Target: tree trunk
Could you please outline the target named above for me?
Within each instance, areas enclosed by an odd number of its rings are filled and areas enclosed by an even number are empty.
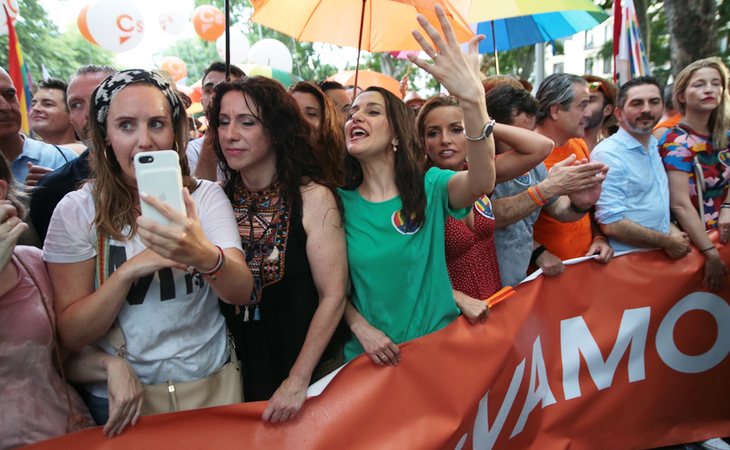
[[[520,78],[524,79],[528,79],[533,72],[535,68],[535,45],[530,45],[532,46],[527,47],[525,52],[521,55],[520,62],[520,68],[518,72]],[[544,60],[542,63],[544,64]]]
[[[664,0],[665,10],[670,38],[670,43],[672,71],[674,78],[685,67],[695,60],[718,55],[719,51],[719,43],[716,37],[716,21],[717,5],[716,0]]]

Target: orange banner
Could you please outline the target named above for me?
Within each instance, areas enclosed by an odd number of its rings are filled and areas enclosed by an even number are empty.
[[[571,266],[558,278],[541,277],[516,287],[514,295],[494,308],[485,324],[471,325],[462,318],[441,331],[402,345],[402,363],[396,367],[379,367],[360,356],[339,372],[320,396],[308,400],[295,420],[274,426],[259,420],[265,403],[244,404],[142,418],[135,427],[112,439],[104,438],[100,429],[88,430],[38,444],[39,449],[93,448],[98,449],[236,449],[241,448],[296,449],[641,449],[730,435],[730,287],[715,295],[701,290],[703,258],[695,249],[687,258],[674,262],[658,251],[624,255],[605,265],[590,261]],[[719,249],[724,260],[730,266],[730,246]]]

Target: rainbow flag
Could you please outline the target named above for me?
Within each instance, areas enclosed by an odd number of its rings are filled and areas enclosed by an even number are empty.
[[[614,82],[620,85],[634,77],[639,76],[650,75],[649,63],[641,37],[639,25],[633,0],[614,0],[614,39],[613,46],[614,68]]]
[[[17,91],[17,96],[19,101],[21,114],[21,129],[24,134],[29,135],[30,131],[28,116],[32,95],[30,87],[32,83],[27,66],[24,62],[20,44],[12,21],[8,11],[6,5],[3,6],[7,20],[8,32],[8,71],[10,76]]]

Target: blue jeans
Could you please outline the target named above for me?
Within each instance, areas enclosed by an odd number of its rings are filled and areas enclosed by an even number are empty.
[[[97,425],[104,425],[108,421],[109,407],[108,397],[106,398],[95,396],[82,387],[79,390],[83,400]]]

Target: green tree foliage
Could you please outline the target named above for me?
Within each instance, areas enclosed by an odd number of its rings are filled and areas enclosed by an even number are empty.
[[[648,23],[648,26],[643,27],[642,33],[649,57],[652,74],[663,83],[667,82],[673,72],[671,57],[672,53],[671,47],[672,37],[669,29],[666,12],[666,2],[662,0],[635,0],[634,2],[637,12],[637,17],[640,23]],[[704,42],[714,41],[719,44],[719,52],[714,48],[710,53],[719,55],[724,59],[726,64],[730,63],[730,16],[730,0],[716,0],[717,10],[714,16],[714,21],[717,25],[717,29],[714,34],[714,39],[699,39]],[[699,21],[698,17],[692,16],[696,18],[690,21],[690,29],[680,30],[674,32],[679,35],[691,36],[693,40],[698,40],[698,31],[694,29]],[[613,9],[613,0],[602,0],[596,2],[607,11]],[[687,4],[681,2],[680,15],[685,14],[689,16],[697,12],[690,11]],[[602,50],[602,54],[611,55],[613,42],[609,41]],[[697,59],[703,57],[695,54],[689,59]]]
[[[500,74],[508,74],[513,75],[518,78],[528,79],[533,72],[535,60],[535,47],[531,45],[497,53],[500,71],[499,69]],[[481,72],[487,76],[496,74],[496,62],[493,54],[483,54],[481,61]]]
[[[293,73],[303,79],[317,81],[322,80],[336,72],[337,68],[331,65],[321,64],[319,52],[315,51],[313,43],[297,42],[291,37],[274,30],[254,24],[249,24],[248,18],[252,13],[252,7],[248,1],[231,1],[231,14],[230,25],[241,24],[250,29],[249,39],[252,44],[261,39],[266,38],[276,39],[287,45],[292,55],[293,63]],[[225,12],[225,0],[195,0],[195,6],[210,4]],[[220,58],[214,51],[208,63]],[[188,62],[184,54],[175,54],[179,57]],[[171,54],[172,49],[167,49],[163,54]]]
[[[75,26],[71,26],[64,33],[60,32],[38,0],[19,0],[19,8],[21,19],[16,22],[15,26],[21,46],[24,60],[28,66],[33,80],[41,80],[42,66],[47,68],[51,75],[58,78],[67,79],[83,64],[113,64],[114,54],[90,43],[83,38]],[[7,68],[8,60],[8,52],[3,50],[0,54],[0,65]],[[0,48],[8,49],[8,35],[0,37]]]

